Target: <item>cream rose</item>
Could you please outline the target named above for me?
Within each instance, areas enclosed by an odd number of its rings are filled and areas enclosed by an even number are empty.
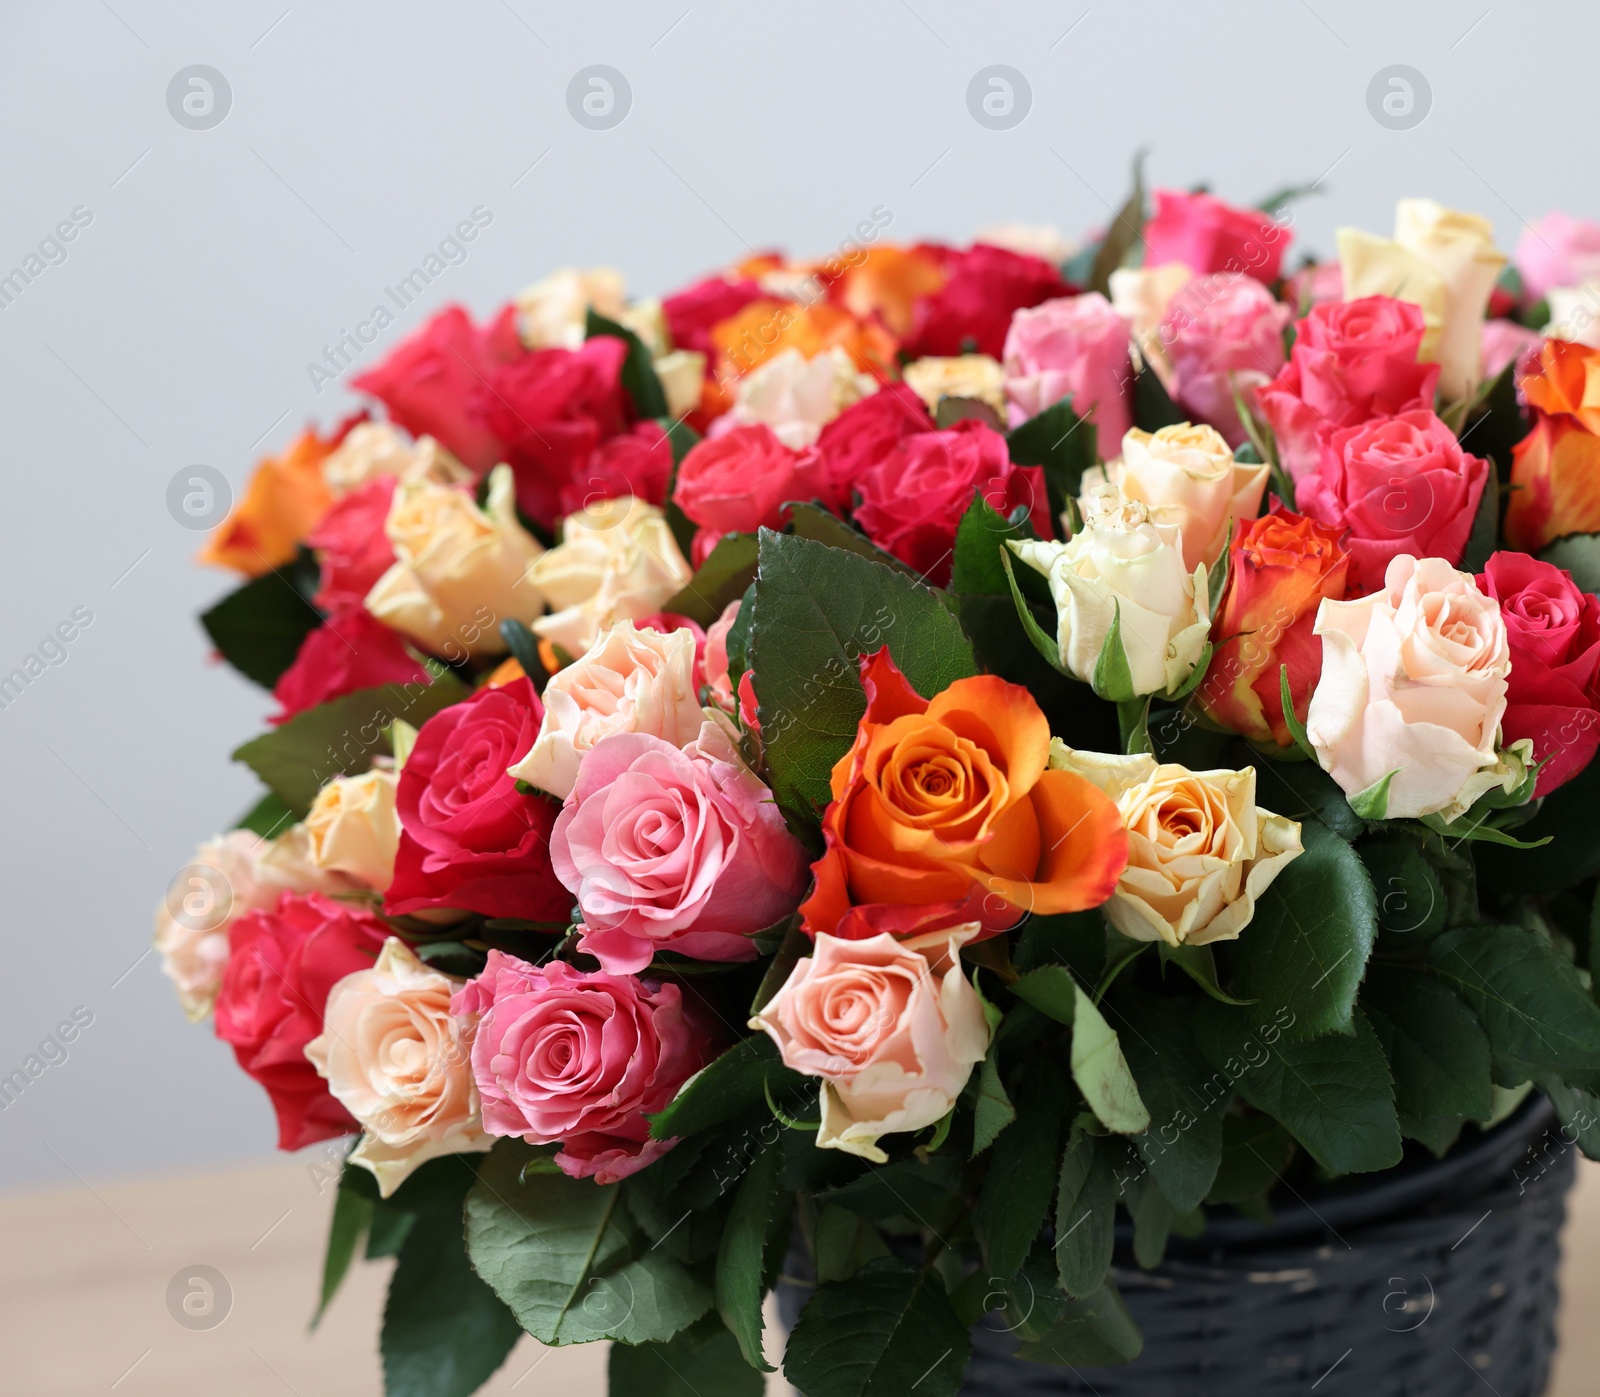
[[[472,479],[471,473],[431,436],[423,436],[413,443],[387,422],[362,422],[352,428],[337,448],[322,462],[323,479],[336,498],[384,476],[433,480],[441,484],[468,484]]]
[[[1004,370],[1000,362],[988,355],[974,353],[951,357],[930,356],[907,363],[902,372],[904,381],[924,401],[930,412],[936,412],[941,398],[948,397],[974,399],[986,403],[1004,418],[1006,410]]]
[[[857,371],[849,355],[840,348],[828,349],[808,359],[796,348],[789,348],[773,356],[739,381],[735,401],[727,415],[729,426],[765,423],[784,445],[797,452],[814,444],[822,428],[846,408],[877,389],[872,376]]]
[[[683,629],[664,634],[623,620],[611,626],[581,658],[549,679],[543,694],[544,712],[537,738],[528,753],[509,769],[511,775],[564,800],[576,785],[581,757],[600,740],[614,733],[643,732],[681,748],[696,740],[706,717],[697,698],[694,675],[695,643],[693,632]]]
[[[1109,277],[1109,296],[1114,310],[1129,321],[1135,345],[1143,361],[1151,367],[1170,391],[1174,375],[1160,334],[1160,328],[1172,301],[1195,275],[1184,263],[1169,263],[1153,267],[1114,269]]]
[[[587,314],[591,307],[600,315],[617,321],[626,306],[624,278],[612,268],[600,267],[585,271],[560,269],[523,290],[515,297],[522,341],[529,349],[554,348],[577,349],[585,342]]]
[[[1322,670],[1309,707],[1305,730],[1319,762],[1350,797],[1390,776],[1386,817],[1415,818],[1436,812],[1454,820],[1493,785],[1513,790],[1519,778],[1512,766],[1499,764],[1496,749],[1511,664],[1507,635],[1497,602],[1480,591],[1473,577],[1437,559],[1400,554],[1388,564],[1384,588],[1358,600],[1321,602],[1313,633],[1323,638]]]
[[[495,1140],[481,1129],[480,1104],[461,1027],[449,1009],[456,982],[424,965],[402,940],[388,938],[373,969],[353,972],[337,982],[327,996],[323,1033],[306,1045],[305,1055],[329,1084],[330,1093],[363,1125],[363,1137],[348,1159],[376,1176],[381,1196],[388,1198],[412,1171],[427,1160],[448,1154],[489,1151]]]
[[[960,947],[978,931],[977,923],[901,941],[886,933],[858,940],[817,935],[811,955],[800,959],[779,992],[749,1023],[770,1035],[790,1069],[823,1079],[818,1147],[839,1149],[881,1164],[888,1158],[877,1142],[883,1134],[912,1131],[934,1124],[952,1109],[973,1068],[986,1054],[990,1033],[976,992],[961,970]]]
[[[1189,676],[1204,650],[1210,625],[1207,568],[1202,561],[1191,571],[1185,565],[1177,528],[1153,523],[1144,504],[1122,500],[1108,486],[1084,496],[1084,527],[1067,542],[1007,541],[1014,554],[1047,578],[1058,611],[1058,641],[1061,665],[1080,680],[1091,681],[1114,620],[1120,615],[1120,635],[1136,695],[1175,691]]]
[[[497,624],[508,617],[529,621],[541,610],[539,591],[527,579],[530,567],[541,555],[541,545],[517,522],[511,468],[502,464],[491,471],[486,505],[479,509],[467,489],[407,478],[397,486],[385,526],[397,560],[369,591],[364,604],[373,615],[433,653],[458,658],[463,651],[474,655],[501,654],[505,649]]]
[[[1494,248],[1491,223],[1479,216],[1455,211],[1429,199],[1403,199],[1398,202],[1393,240],[1350,229],[1340,229],[1337,236],[1345,300],[1381,294],[1412,302],[1422,308],[1426,330],[1418,358],[1441,364],[1439,390],[1445,399],[1460,399],[1473,391],[1480,377],[1482,328],[1490,295],[1508,258]]]
[[[582,656],[605,629],[621,620],[638,620],[658,612],[694,575],[676,543],[662,510],[630,496],[595,503],[567,516],[563,524],[563,543],[540,556],[528,573],[528,585],[554,609],[553,613],[531,622],[531,629],[576,658]]]
[[[1258,514],[1270,467],[1237,463],[1225,439],[1212,426],[1183,423],[1164,427],[1152,434],[1133,427],[1123,436],[1121,457],[1104,467],[1104,475],[1125,499],[1146,505],[1152,523],[1178,529],[1185,565],[1191,569],[1201,563],[1212,569],[1227,549],[1236,519],[1254,519]],[[1091,489],[1102,473],[1098,467],[1085,474],[1085,487]]]
[[[667,403],[668,414],[675,419],[681,418],[699,406],[703,390],[707,357],[703,352],[679,349],[671,351],[656,358],[653,364]]]
[[[1112,927],[1129,938],[1181,946],[1236,939],[1253,918],[1257,899],[1287,864],[1302,852],[1300,824],[1256,805],[1256,769],[1193,771],[1177,764],[1160,764],[1149,753],[1124,756],[1073,750],[1057,738],[1052,740],[1050,767],[1086,776],[1114,800],[1128,830],[1128,863],[1110,900],[1102,908]]]
[[[1020,223],[990,225],[974,234],[974,242],[998,247],[1021,255],[1034,256],[1058,266],[1072,258],[1078,250],[1077,245],[1065,239],[1054,225],[1035,225]]]
[[[378,892],[386,891],[392,881],[401,828],[395,807],[398,777],[394,771],[375,768],[357,776],[336,776],[321,788],[304,822],[313,861],[320,869],[344,873]]]
[[[1543,332],[1544,337],[1582,344],[1592,348],[1600,348],[1600,282],[1589,282],[1573,287],[1552,287],[1547,294],[1549,321]],[[1490,324],[1499,325],[1507,322],[1495,321]]]

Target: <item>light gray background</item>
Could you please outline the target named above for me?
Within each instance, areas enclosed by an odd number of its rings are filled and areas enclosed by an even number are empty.
[[[253,798],[254,780],[226,754],[257,729],[270,701],[209,657],[193,615],[232,584],[191,562],[199,539],[168,516],[164,491],[179,468],[206,462],[241,484],[257,454],[284,445],[308,418],[329,424],[353,402],[338,386],[314,392],[305,367],[479,203],[494,222],[363,360],[372,363],[436,306],[459,299],[481,314],[553,267],[614,263],[639,294],[669,290],[756,247],[826,254],[880,203],[893,211],[892,236],[963,239],[996,220],[1050,221],[1071,234],[1104,221],[1123,195],[1131,152],[1148,143],[1156,183],[1211,185],[1240,203],[1322,175],[1325,195],[1297,206],[1295,247],[1330,253],[1340,223],[1388,232],[1396,197],[1422,193],[1490,216],[1505,246],[1548,207],[1600,215],[1590,163],[1598,104],[1579,56],[1595,51],[1600,12],[1592,3],[1184,2],[1025,4],[937,0],[782,3],[308,3],[279,0],[11,0],[0,15],[0,276],[80,204],[94,212],[69,254],[0,313],[4,504],[0,519],[0,673],[8,672],[78,605],[95,616],[68,656],[1,713],[0,1076],[19,1066],[46,1032],[81,1004],[95,1019],[71,1051],[0,1115],[0,1184],[177,1168],[270,1151],[275,1137],[268,1103],[206,1026],[187,1026],[147,947],[152,906],[199,839],[226,825]],[[633,110],[615,130],[584,130],[566,110],[567,80],[594,62],[616,66],[632,84]],[[967,113],[967,81],[993,62],[1016,66],[1032,84],[1033,110],[1015,130],[987,131]],[[196,62],[218,68],[232,85],[233,110],[214,130],[186,130],[169,115],[164,94],[174,72]],[[1432,86],[1433,110],[1411,131],[1384,130],[1368,113],[1367,82],[1395,62],[1419,68]]]

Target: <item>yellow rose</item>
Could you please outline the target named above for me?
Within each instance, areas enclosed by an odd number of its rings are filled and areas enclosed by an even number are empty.
[[[335,450],[322,463],[323,479],[336,499],[383,476],[430,479],[443,484],[466,483],[473,479],[465,467],[430,435],[411,443],[388,422],[365,422],[354,426]]]
[[[1491,223],[1480,216],[1458,212],[1429,199],[1401,199],[1397,205],[1394,239],[1387,239],[1352,229],[1340,229],[1337,238],[1346,301],[1379,294],[1415,303],[1423,312],[1426,330],[1418,358],[1441,365],[1439,388],[1444,399],[1458,399],[1472,392],[1480,378],[1482,329],[1490,296],[1507,259],[1494,247]]]
[[[903,379],[923,400],[930,412],[936,411],[941,397],[953,397],[975,399],[987,403],[1005,417],[1004,372],[1000,363],[989,355],[966,354],[953,357],[926,357],[907,364],[903,371]]]
[[[1256,901],[1283,868],[1303,851],[1299,824],[1256,805],[1256,768],[1194,772],[1175,764],[1159,764],[1149,753],[1124,756],[1073,750],[1057,738],[1052,740],[1050,766],[1086,777],[1114,800],[1128,830],[1128,863],[1103,911],[1115,930],[1136,941],[1162,941],[1173,947],[1236,939],[1253,918]]]
[[[587,313],[591,307],[599,314],[616,321],[626,307],[623,275],[610,268],[601,267],[583,271],[562,268],[523,290],[515,297],[522,341],[529,350],[556,347],[576,350],[585,342]]]
[[[375,768],[358,776],[337,776],[321,788],[304,822],[313,862],[322,869],[345,873],[381,893],[392,883],[400,830],[396,807],[397,773]]]
[[[502,464],[490,472],[487,504],[479,509],[467,489],[407,478],[398,485],[385,525],[397,559],[366,596],[365,605],[373,615],[433,653],[452,658],[505,651],[497,623],[508,617],[529,621],[542,610],[538,590],[524,578],[543,550],[516,519],[512,473]]]
[[[687,350],[675,350],[655,358],[653,365],[667,401],[668,414],[675,419],[681,418],[699,406],[703,389],[707,356],[703,352]]]

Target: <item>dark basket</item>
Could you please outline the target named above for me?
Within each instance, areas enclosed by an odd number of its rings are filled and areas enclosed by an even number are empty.
[[[974,1352],[962,1391],[972,1397],[1081,1394],[1085,1397],[1247,1397],[1275,1393],[1343,1397],[1540,1397],[1555,1346],[1559,1236],[1575,1171],[1575,1150],[1557,1130],[1549,1102],[1534,1097],[1497,1128],[1460,1146],[1443,1160],[1402,1165],[1363,1185],[1353,1181],[1288,1200],[1270,1226],[1226,1212],[1214,1217],[1204,1237],[1187,1243],[1175,1238],[1161,1267],[1147,1273],[1133,1265],[1122,1233],[1113,1276],[1145,1337],[1144,1353],[1132,1366],[1078,1371],[1020,1361],[1002,1315],[992,1314],[972,1329]],[[810,1258],[793,1256],[777,1291],[780,1313],[791,1328],[811,1289],[793,1276]]]

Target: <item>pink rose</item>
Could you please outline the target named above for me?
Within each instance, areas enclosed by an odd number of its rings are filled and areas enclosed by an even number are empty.
[[[733,531],[753,532],[761,527],[781,527],[785,502],[810,499],[822,492],[820,458],[813,452],[799,453],[786,448],[766,424],[739,426],[694,445],[680,463],[673,499],[701,532],[695,541],[693,563],[698,567],[722,533]]]
[[[396,560],[385,526],[397,483],[395,475],[381,475],[349,492],[331,506],[305,541],[315,551],[320,567],[320,588],[315,601],[329,612],[347,606],[361,606],[367,594]]]
[[[644,733],[620,733],[602,738],[584,756],[575,785],[555,822],[550,841],[551,864],[582,910],[581,948],[615,974],[643,970],[660,948],[705,961],[745,961],[757,955],[749,936],[793,913],[806,884],[808,862],[803,848],[789,832],[768,788],[743,764],[720,727],[707,722],[696,741],[683,749]]]
[[[1600,281],[1600,223],[1552,211],[1523,231],[1512,259],[1523,281],[1526,302],[1530,304],[1546,298],[1553,289],[1579,286],[1589,282]]]
[[[739,615],[743,599],[736,599],[727,605],[706,633],[704,668],[704,682],[711,700],[726,710],[732,711],[735,705],[735,697],[729,669],[727,638]]]
[[[1343,301],[1343,278],[1342,265],[1336,260],[1325,262],[1308,264],[1286,278],[1283,289],[1283,298],[1287,304],[1301,310],[1309,310],[1324,304]]]
[[[644,420],[627,431],[601,442],[581,467],[563,483],[557,507],[563,516],[580,510],[594,502],[631,495],[658,507],[664,505],[673,464],[672,446],[661,425],[653,420]]]
[[[821,430],[816,448],[823,461],[828,492],[823,499],[833,507],[847,507],[852,501],[854,492],[861,479],[909,435],[934,431],[935,424],[920,396],[905,383],[889,383],[844,411]]]
[[[1129,349],[1131,328],[1099,292],[1048,301],[1036,307],[1019,310],[1013,317],[1004,345],[1005,388],[1010,426],[1017,426],[1070,394],[1076,414],[1093,420],[1097,430],[1098,454],[1102,460],[1115,456],[1124,433],[1132,424],[1130,393],[1132,370]]]
[[[1319,305],[1299,322],[1291,357],[1272,382],[1256,391],[1259,408],[1276,435],[1280,459],[1295,481],[1314,469],[1320,457],[1322,442],[1331,431],[1385,416],[1432,407],[1440,366],[1417,361],[1425,327],[1423,313],[1415,304],[1384,296],[1373,296]]]
[[[1158,331],[1175,375],[1174,399],[1193,416],[1216,428],[1234,449],[1247,440],[1234,400],[1236,391],[1249,404],[1254,391],[1269,382],[1283,364],[1285,355],[1282,335],[1291,313],[1259,281],[1240,273],[1223,273],[1193,279],[1172,299]]]
[[[1300,513],[1351,532],[1345,544],[1350,557],[1349,594],[1360,595],[1382,588],[1391,560],[1403,554],[1437,558],[1452,568],[1462,556],[1489,473],[1488,461],[1463,451],[1451,430],[1430,410],[1414,410],[1333,432],[1324,442],[1318,466],[1297,484],[1296,501]]]
[[[790,1069],[823,1079],[818,1147],[839,1149],[881,1164],[888,1158],[877,1142],[883,1134],[917,1130],[933,1124],[949,1112],[988,1047],[989,1031],[976,991],[963,974],[958,950],[976,932],[976,925],[933,932],[904,942],[887,933],[856,940],[818,934],[811,956],[800,958],[783,987],[750,1023],[770,1034]]]
[[[717,1043],[706,1013],[688,1003],[675,983],[652,986],[630,976],[581,972],[558,960],[539,968],[493,949],[484,970],[454,996],[451,1012],[469,1019],[472,1070],[481,1099],[483,1129],[493,1136],[519,1136],[533,1144],[561,1143],[555,1162],[570,1177],[591,1177],[604,1186],[639,1171],[664,1154],[676,1142],[651,1140],[646,1115],[664,1109],[685,1080],[708,1062]]]
[[[1180,262],[1199,275],[1224,272],[1245,274],[1265,284],[1276,280],[1291,234],[1263,211],[1234,207],[1208,194],[1159,189],[1154,192],[1155,211],[1144,230],[1146,267]]]
[[[1485,381],[1492,381],[1509,366],[1516,364],[1515,380],[1521,397],[1520,380],[1533,370],[1543,339],[1539,333],[1513,321],[1504,319],[1491,319],[1484,322],[1481,339],[1482,373]]]

